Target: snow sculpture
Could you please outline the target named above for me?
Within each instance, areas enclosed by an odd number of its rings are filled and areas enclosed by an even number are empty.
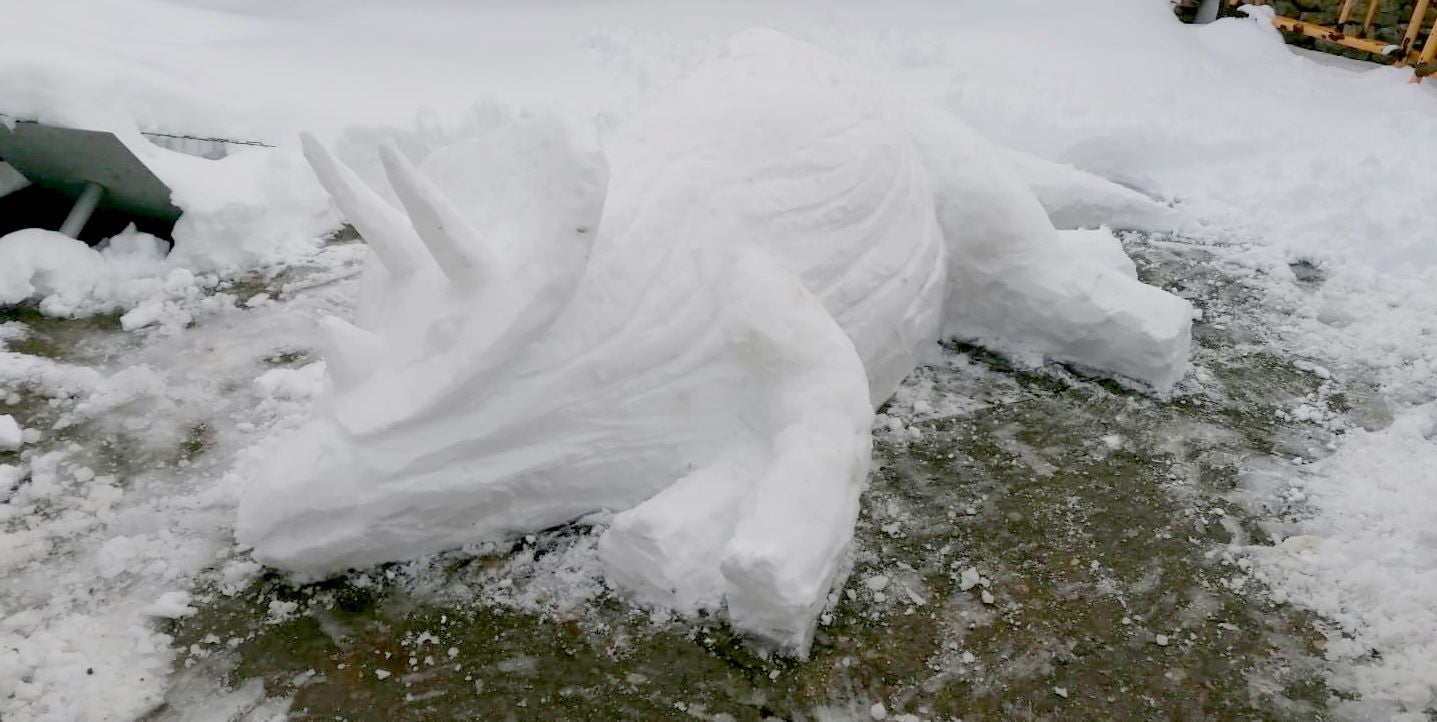
[[[305,152],[331,196],[375,251],[354,325],[330,318],[323,347],[334,389],[304,426],[281,441],[240,502],[238,535],[264,563],[317,575],[412,557],[560,524],[604,508],[617,512],[599,544],[609,580],[640,600],[686,612],[725,609],[732,625],[799,655],[806,654],[814,622],[842,566],[870,462],[871,416],[944,329],[995,343],[1010,330],[1021,347],[1163,383],[1180,374],[1186,356],[1187,305],[1112,269],[1110,254],[1089,263],[1077,242],[1065,249],[1031,193],[971,133],[893,103],[872,80],[819,51],[769,31],[749,31],[732,40],[729,54],[703,68],[611,139],[603,155],[554,118],[520,115],[454,145],[433,149],[414,166],[393,144],[379,148],[384,170],[401,212],[310,137]]]

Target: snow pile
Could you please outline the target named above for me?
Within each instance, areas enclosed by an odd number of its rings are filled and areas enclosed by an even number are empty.
[[[0,305],[11,305],[40,298],[42,310],[49,315],[60,316],[82,315],[162,293],[164,283],[155,277],[163,275],[164,244],[152,236],[134,231],[133,227],[111,241],[114,247],[98,252],[83,243],[53,231],[29,228],[0,237]],[[192,285],[193,275],[181,270],[170,290]]]
[[[1437,534],[1431,519],[1437,507],[1437,404],[1429,404],[1402,413],[1389,428],[1374,432],[1354,430],[1337,453],[1304,469],[1291,492],[1311,509],[1312,516],[1298,523],[1298,534],[1286,537],[1276,547],[1256,549],[1260,571],[1290,597],[1337,624],[1339,633],[1328,636],[1327,657],[1344,665],[1334,681],[1342,688],[1361,693],[1368,704],[1388,705],[1391,718],[1427,719],[1423,713],[1437,703]],[[1357,712],[1370,717],[1375,706]]]
[[[324,233],[338,226],[338,220],[321,189],[297,152],[255,149],[216,161],[177,154],[137,140],[128,144],[174,191],[173,202],[184,211],[174,230],[175,250],[167,256],[171,243],[131,228],[92,247],[52,231],[28,228],[0,237],[0,306],[35,301],[46,316],[76,317],[115,312],[127,313],[123,322],[127,331],[158,323],[172,327],[189,319],[174,316],[178,305],[205,292],[200,275],[216,272],[228,273],[291,262],[312,255]]]
[[[108,360],[86,367],[0,349],[0,399],[14,410],[24,443],[15,455],[0,451],[0,646],[0,719],[56,721],[144,718],[165,701],[179,718],[201,718],[166,696],[175,649],[160,620],[202,607],[205,600],[183,596],[197,574],[210,565],[222,567],[220,576],[229,583],[253,562],[233,559],[234,476],[226,471],[237,452],[243,466],[252,455],[244,450],[271,427],[296,424],[309,407],[309,397],[324,387],[323,363],[308,369],[275,369],[264,359],[311,342],[317,312],[331,313],[349,303],[352,289],[339,284],[317,287],[277,306],[238,307],[226,294],[180,300],[177,310],[193,323],[176,334],[96,334],[71,351]],[[355,248],[340,246],[310,259],[323,276],[337,273],[352,262]],[[20,340],[27,334],[24,323],[0,323],[0,341]]]
[[[323,191],[298,152],[291,149],[246,149],[214,161],[148,146],[140,156],[172,190],[172,202],[183,212],[173,232],[175,246],[171,262],[196,271],[230,271],[290,262],[313,253],[319,238],[339,225]]]
[[[896,82],[960,114],[994,141],[1052,160],[1061,161],[1177,203],[1188,217],[1203,220],[1186,230],[1280,248],[1292,259],[1356,261],[1390,273],[1413,274],[1437,266],[1437,232],[1423,214],[1437,199],[1428,177],[1437,160],[1437,144],[1414,141],[1437,133],[1437,96],[1430,83],[1411,86],[1409,70],[1380,68],[1361,73],[1323,66],[1291,53],[1266,18],[1231,18],[1195,28],[1175,22],[1164,3],[1130,0],[1066,4],[1015,0],[992,12],[912,13],[904,18],[924,17],[932,27],[920,29],[903,20],[892,21],[908,30],[875,39],[850,34],[853,55],[901,65]],[[1010,55],[1014,37],[1033,50],[996,64],[990,59]]]
[[[729,55],[706,65],[617,132],[606,149],[614,167],[556,118],[531,114],[496,115],[472,137],[426,150],[417,169],[394,144],[380,147],[382,166],[402,214],[312,138],[305,147],[317,174],[375,252],[356,324],[327,321],[326,360],[335,389],[309,424],[280,441],[241,502],[238,535],[264,563],[320,575],[561,524],[597,510],[619,511],[598,546],[609,579],[641,599],[686,612],[725,609],[734,626],[804,655],[818,614],[843,563],[868,467],[872,415],[938,336],[945,315],[958,334],[1107,368],[1165,387],[1185,370],[1190,307],[1112,267],[1113,246],[1062,242],[1035,196],[976,135],[940,114],[924,126],[865,74],[812,47],[761,29],[734,37]]]

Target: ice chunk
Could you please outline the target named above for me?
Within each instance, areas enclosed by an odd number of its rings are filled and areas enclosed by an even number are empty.
[[[195,614],[198,610],[191,606],[189,593],[182,591],[170,591],[164,593],[152,604],[142,611],[147,616],[175,619]]]

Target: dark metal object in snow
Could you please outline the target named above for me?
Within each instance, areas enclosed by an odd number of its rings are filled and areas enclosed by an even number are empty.
[[[11,128],[0,123],[0,157],[35,184],[58,191],[77,199],[76,205],[60,230],[75,237],[99,203],[130,214],[173,223],[182,212],[171,203],[169,188],[112,133],[57,127],[30,121],[18,121]]]
[[[170,201],[171,190],[145,166],[113,133],[57,127],[21,120],[10,127],[0,126],[0,157],[32,182],[76,198],[75,204],[59,229],[61,233],[76,238],[100,203],[133,215],[157,219],[173,224],[181,213]]]

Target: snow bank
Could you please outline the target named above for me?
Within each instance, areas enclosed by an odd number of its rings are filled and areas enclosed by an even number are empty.
[[[326,196],[300,154],[293,149],[254,148],[235,151],[216,161],[149,147],[136,150],[152,170],[172,189],[172,201],[183,213],[173,230],[174,246],[171,262],[197,272],[241,270],[288,262],[312,254],[321,238],[340,224]]]
[[[843,561],[868,468],[872,414],[937,338],[945,312],[974,313],[973,289],[950,295],[945,277],[958,271],[985,282],[987,273],[1034,269],[1008,286],[1050,304],[1008,326],[1034,347],[1033,329],[1071,322],[1040,339],[1088,339],[1141,324],[1166,295],[1110,268],[1112,247],[1062,243],[1036,198],[956,119],[920,145],[907,106],[893,102],[874,80],[826,53],[768,30],[735,36],[727,55],[706,65],[614,133],[604,156],[553,116],[517,111],[468,126],[475,135],[425,149],[414,135],[405,141],[419,168],[393,143],[380,148],[383,171],[402,213],[312,138],[305,149],[319,177],[376,253],[355,325],[329,320],[325,355],[335,390],[307,425],[279,441],[240,505],[238,535],[264,563],[318,575],[407,558],[560,524],[598,510],[620,511],[598,545],[609,578],[637,598],[686,612],[724,609],[734,626],[801,655]],[[1170,383],[1185,365],[1188,306],[1176,299],[1182,323],[1135,330],[1108,350],[1050,343],[1036,350],[1099,365],[1130,352],[1142,358],[1117,370],[1153,383]],[[1093,267],[1080,286],[1063,280],[1074,264]],[[999,264],[964,256],[979,247]],[[992,180],[998,189],[959,198]]]
[[[1381,704],[1391,719],[1421,720],[1437,701],[1437,533],[1432,526],[1432,516],[1437,507],[1437,404],[1428,404],[1401,414],[1389,428],[1374,433],[1356,429],[1335,455],[1307,467],[1293,487],[1312,515],[1299,523],[1297,533],[1282,540],[1276,547],[1255,549],[1261,573],[1278,589],[1338,625],[1337,633],[1329,635],[1326,657],[1344,665],[1336,680],[1339,687],[1362,694],[1369,705],[1356,712],[1371,719]]]

